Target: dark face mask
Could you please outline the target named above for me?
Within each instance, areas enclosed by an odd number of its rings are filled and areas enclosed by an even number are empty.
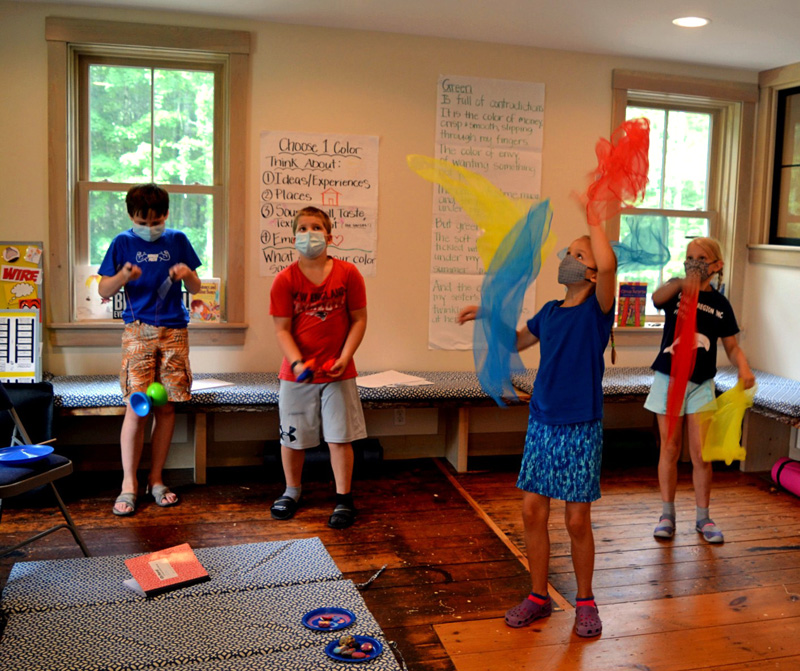
[[[691,273],[699,277],[700,281],[704,281],[710,277],[709,264],[707,261],[696,259],[692,259],[684,261],[685,273],[687,278]]]
[[[574,284],[583,281],[590,281],[586,279],[586,271],[595,269],[590,268],[571,255],[565,255],[559,266],[558,273],[558,283],[564,285]]]

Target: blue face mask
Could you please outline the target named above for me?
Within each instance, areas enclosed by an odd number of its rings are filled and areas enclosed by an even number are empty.
[[[149,226],[142,224],[138,224],[134,222],[132,225],[132,229],[135,234],[143,240],[146,241],[153,242],[159,239],[165,230],[165,223],[153,226]]]
[[[327,246],[326,235],[319,231],[304,232],[297,233],[295,239],[295,247],[299,253],[308,258],[314,259],[320,256],[325,250]]]

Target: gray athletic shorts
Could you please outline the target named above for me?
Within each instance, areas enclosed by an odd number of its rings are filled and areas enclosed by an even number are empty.
[[[279,402],[280,428],[280,443],[290,448],[300,450],[312,448],[320,444],[322,436],[327,443],[348,443],[367,437],[364,415],[355,379],[351,378],[346,380],[319,384],[309,383],[299,383],[280,379]]]

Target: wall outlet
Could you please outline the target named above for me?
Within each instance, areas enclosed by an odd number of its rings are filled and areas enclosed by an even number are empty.
[[[406,412],[405,408],[395,408],[393,411],[393,419],[394,425],[399,426],[406,424]]]

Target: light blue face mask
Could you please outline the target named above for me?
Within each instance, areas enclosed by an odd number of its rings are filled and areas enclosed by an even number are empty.
[[[295,239],[295,248],[304,256],[311,259],[317,258],[324,252],[327,246],[326,235],[319,231],[310,231],[306,232],[297,233]]]
[[[132,227],[133,232],[144,241],[154,242],[160,238],[165,229],[165,223],[153,226],[149,226],[133,222]]]

